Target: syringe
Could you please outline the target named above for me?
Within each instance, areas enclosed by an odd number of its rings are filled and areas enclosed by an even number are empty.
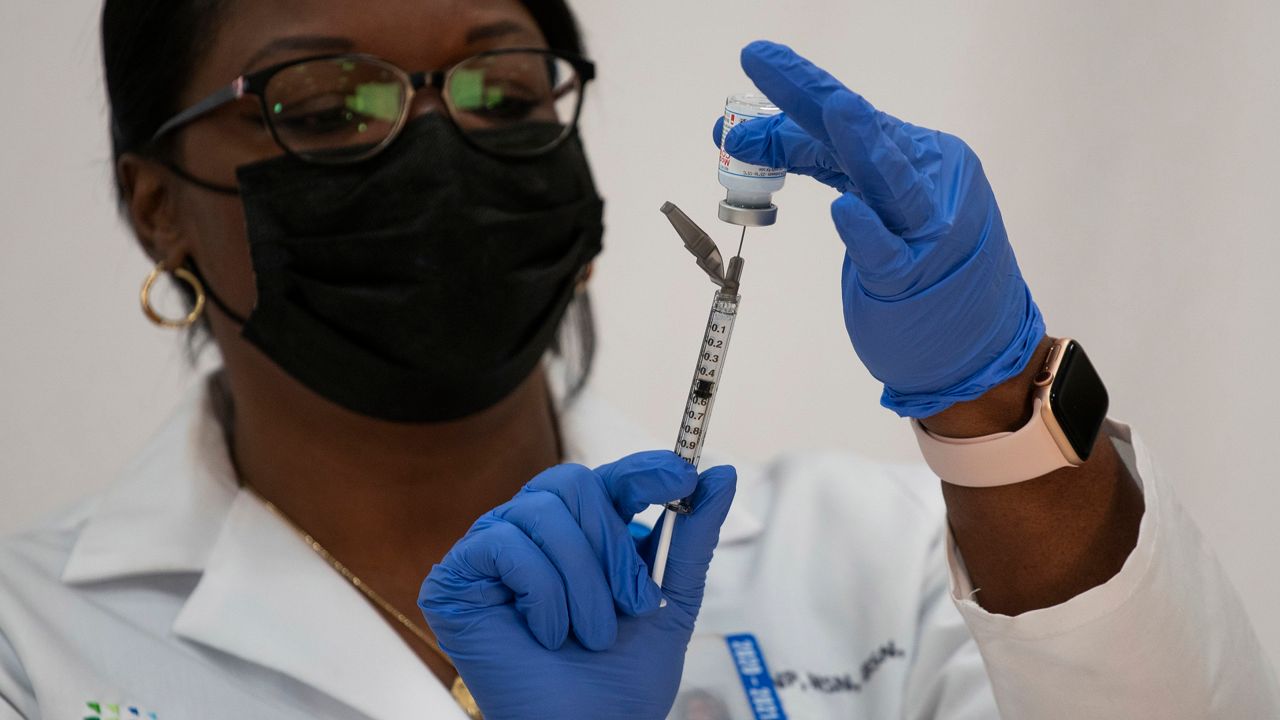
[[[696,469],[706,437],[716,393],[721,382],[724,365],[741,298],[738,292],[743,265],[741,251],[746,229],[744,225],[737,254],[730,260],[726,272],[722,256],[713,240],[674,204],[666,202],[661,209],[684,242],[686,247],[697,259],[697,263],[719,288],[714,296],[674,451]],[[662,586],[675,523],[679,515],[691,513],[693,509],[689,497],[666,505],[652,571],[652,579],[658,586]]]

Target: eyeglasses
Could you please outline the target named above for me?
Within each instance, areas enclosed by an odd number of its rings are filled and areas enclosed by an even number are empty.
[[[408,120],[414,95],[427,86],[439,90],[446,113],[468,142],[485,152],[504,157],[532,157],[552,151],[574,132],[580,115],[585,84],[595,77],[594,64],[582,58],[551,50],[516,48],[483,52],[445,69],[411,74],[380,58],[361,54],[323,55],[291,61],[246,74],[165,122],[153,136],[152,142],[244,96],[256,95],[272,137],[284,151],[311,163],[350,164],[370,158],[389,146],[398,136]]]

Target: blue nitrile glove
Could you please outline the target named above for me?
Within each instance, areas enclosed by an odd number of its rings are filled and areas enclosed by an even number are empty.
[[[700,474],[671,451],[637,453],[594,470],[578,465],[558,465],[538,475],[510,501],[482,516],[424,580],[418,604],[442,648],[452,658],[487,720],[588,718],[665,719],[678,690],[686,651],[703,596],[707,570],[736,487],[736,471],[730,466],[715,467]],[[652,583],[645,558],[651,558],[656,531],[638,545],[627,528],[631,518],[649,505],[666,502],[693,494],[695,512],[676,521],[663,590]],[[669,602],[659,608],[663,593]]]
[[[860,359],[884,386],[882,404],[903,416],[927,417],[961,401],[974,399],[1020,372],[1031,359],[1045,331],[1044,321],[1021,275],[990,185],[974,152],[958,137],[908,124],[882,112],[786,46],[759,40],[742,50],[741,65],[754,82],[785,114],[736,125],[725,139],[724,149],[739,160],[811,176],[843,193],[832,205],[833,220],[847,248],[842,277],[845,324]],[[716,143],[720,137],[721,119],[714,130]]]

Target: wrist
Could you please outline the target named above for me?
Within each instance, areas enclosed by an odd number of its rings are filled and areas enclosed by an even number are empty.
[[[930,432],[943,437],[954,438],[967,438],[980,437],[996,433],[1015,431],[1027,424],[1031,417],[1033,379],[1037,371],[1043,364],[1054,339],[1046,335],[1039,342],[1035,353],[1027,364],[1018,375],[991,389],[976,399],[956,404],[937,414],[921,419],[920,423]]]

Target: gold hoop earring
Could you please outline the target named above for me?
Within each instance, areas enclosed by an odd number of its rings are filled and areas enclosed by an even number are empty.
[[[183,329],[191,326],[201,317],[205,306],[206,294],[203,285],[197,277],[185,268],[178,268],[172,271],[173,276],[190,286],[195,295],[195,304],[192,310],[181,320],[173,320],[162,316],[151,307],[150,300],[150,295],[153,285],[166,272],[163,261],[155,266],[146,279],[140,293],[140,298],[142,309],[146,317],[157,326],[175,329]]]

